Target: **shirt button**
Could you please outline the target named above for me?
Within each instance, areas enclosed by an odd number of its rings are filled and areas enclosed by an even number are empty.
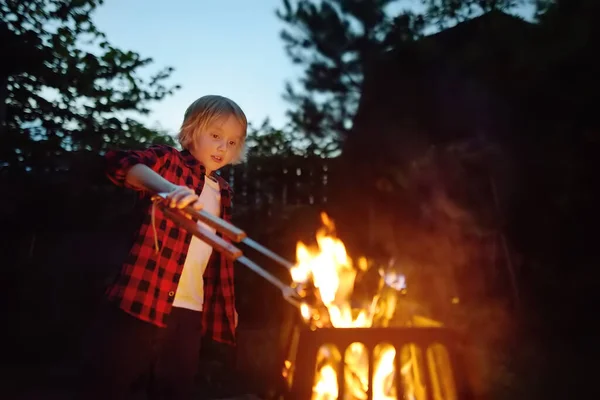
[[[168,295],[169,297],[173,297],[175,293],[174,291],[169,291]]]

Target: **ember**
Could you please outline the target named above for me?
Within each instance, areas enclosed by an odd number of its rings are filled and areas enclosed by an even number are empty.
[[[334,224],[324,212],[321,216],[323,227],[316,233],[317,248],[310,248],[302,242],[297,243],[297,263],[291,270],[292,279],[310,302],[304,302],[301,307],[302,324],[295,327],[289,346],[283,372],[291,398],[310,398],[314,400],[357,399],[389,400],[394,399],[457,399],[458,389],[455,384],[461,377],[454,367],[458,361],[454,353],[455,344],[453,336],[437,322],[422,318],[412,321],[412,327],[388,327],[396,311],[398,295],[406,292],[404,275],[379,267],[379,284],[377,291],[367,303],[359,304],[352,297],[357,276],[368,269],[368,261],[362,257],[355,262],[348,256],[343,242],[336,237]]]

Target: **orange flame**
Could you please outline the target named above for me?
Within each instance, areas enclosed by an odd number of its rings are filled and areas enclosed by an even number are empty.
[[[331,325],[336,328],[369,327],[372,323],[372,316],[368,310],[360,310],[357,315],[353,315],[349,300],[353,289],[357,271],[353,266],[353,262],[347,254],[344,243],[335,236],[335,225],[324,212],[320,214],[323,226],[316,234],[318,249],[311,249],[302,242],[297,243],[297,264],[291,271],[292,280],[297,283],[306,283],[311,279],[318,292],[319,298],[328,310]],[[302,314],[305,319],[315,316],[319,317],[316,310],[311,310],[309,306],[302,305]],[[358,264],[362,267],[366,266],[366,260],[361,259]]]

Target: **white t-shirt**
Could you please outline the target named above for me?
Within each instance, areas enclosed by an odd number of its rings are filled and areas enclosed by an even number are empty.
[[[173,306],[198,311],[203,311],[203,275],[212,252],[212,247],[195,236],[192,236],[182,273],[174,299]],[[199,200],[203,205],[204,210],[216,216],[220,215],[220,196],[219,183],[206,176],[204,186],[201,192]],[[215,229],[210,227],[199,220],[198,225],[214,233]]]

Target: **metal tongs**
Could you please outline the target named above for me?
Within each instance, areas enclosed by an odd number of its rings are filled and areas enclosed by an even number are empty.
[[[231,260],[236,261],[246,266],[282,291],[284,299],[293,305],[299,308],[303,297],[294,287],[289,286],[245,256],[241,250],[221,237],[197,224],[195,218],[214,228],[224,236],[237,243],[241,243],[257,251],[288,270],[295,265],[248,237],[246,233],[241,229],[226,221],[203,210],[196,210],[190,206],[180,209],[169,207],[166,202],[167,193],[159,193],[151,197],[154,204],[161,209],[166,216],[183,228],[208,244]]]

